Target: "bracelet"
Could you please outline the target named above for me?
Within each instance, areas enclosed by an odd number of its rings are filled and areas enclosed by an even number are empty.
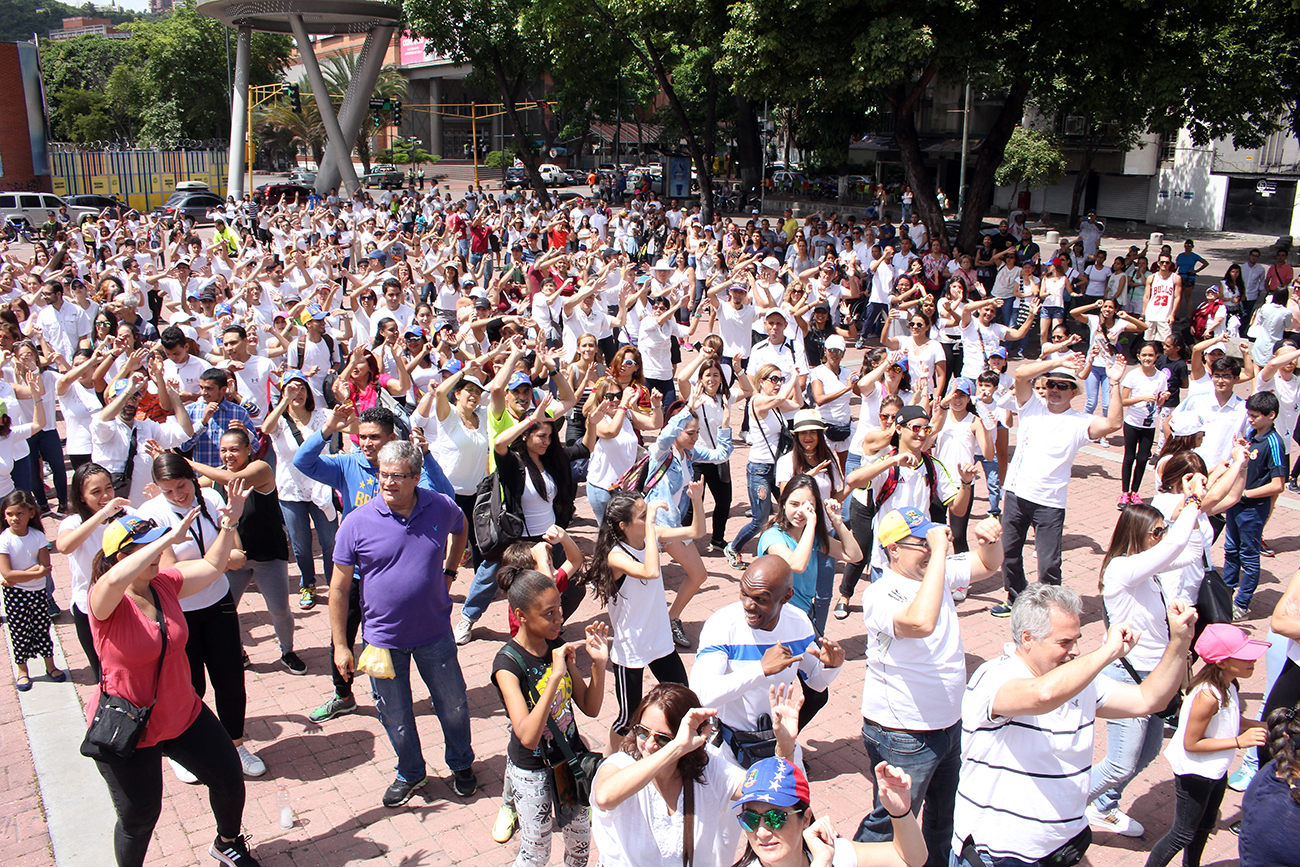
[[[900,820],[905,818],[911,815],[910,811],[906,811],[904,814],[898,815],[891,814],[887,809],[887,813],[891,819]]]
[[[237,530],[237,525],[228,525],[223,522],[219,525],[219,529],[222,530],[234,531]]]
[[[1184,504],[1195,502],[1198,506],[1202,504],[1202,499],[1200,496],[1193,494],[1185,495]]]
[[[458,568],[444,568],[444,575],[448,577],[455,577],[458,573]]]

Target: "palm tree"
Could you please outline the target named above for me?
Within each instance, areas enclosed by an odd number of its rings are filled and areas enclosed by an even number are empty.
[[[253,125],[258,134],[288,146],[308,148],[318,166],[323,162],[326,140],[326,132],[309,82],[304,75],[299,81],[302,111],[296,114],[286,103],[279,101],[255,112]],[[330,92],[330,102],[336,114],[356,69],[356,55],[343,55],[330,58],[320,67]],[[370,97],[405,100],[408,94],[407,82],[394,66],[384,66]],[[367,174],[370,170],[370,137],[364,133],[359,136],[355,150]]]

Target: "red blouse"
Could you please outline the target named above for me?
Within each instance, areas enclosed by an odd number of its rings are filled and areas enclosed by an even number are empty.
[[[201,702],[192,684],[189,663],[185,650],[189,630],[178,599],[183,580],[178,569],[161,570],[153,581],[168,627],[168,641],[166,657],[158,676],[158,659],[162,646],[161,632],[157,621],[143,614],[133,601],[126,596],[107,619],[99,620],[91,611],[90,624],[95,648],[102,665],[104,691],[124,698],[138,706],[145,706],[153,700],[155,678],[157,674],[157,699],[139,747],[148,747],[179,736],[194,722],[200,712]],[[87,706],[87,724],[94,718],[100,693]]]

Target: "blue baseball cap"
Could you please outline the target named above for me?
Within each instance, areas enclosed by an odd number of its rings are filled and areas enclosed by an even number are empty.
[[[460,371],[463,367],[462,362],[456,359],[452,359],[440,368],[440,372],[444,374],[451,375]]]
[[[130,387],[130,379],[118,379],[113,385],[110,396],[115,397],[119,395]]]
[[[512,391],[519,387],[527,385],[531,388],[532,383],[530,377],[526,372],[518,371],[511,376],[508,382],[507,390]]]
[[[216,305],[215,312],[218,316],[223,315],[234,315],[233,307],[228,303],[222,303]]]
[[[800,804],[811,804],[809,783],[805,775],[797,766],[786,760],[778,757],[768,757],[760,760],[753,765],[746,776],[734,805],[737,809],[747,803],[762,803],[781,808],[790,808]]]
[[[1008,358],[1007,350],[1003,346],[998,346],[987,355],[991,358],[995,357],[1004,359],[1004,360]]]
[[[282,377],[280,383],[280,388],[283,390],[291,381],[299,381],[309,386],[309,382],[304,374],[299,370],[292,370],[285,373]]]
[[[953,380],[951,388],[951,392],[961,392],[971,397],[976,389],[975,382],[971,379],[966,377],[958,377]]]
[[[417,324],[413,324],[404,331],[404,337],[407,339],[424,339],[425,333],[422,327]]]

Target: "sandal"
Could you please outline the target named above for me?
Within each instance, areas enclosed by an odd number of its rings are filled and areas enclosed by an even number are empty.
[[[31,680],[29,676],[20,675],[16,679],[16,689],[20,692],[25,692],[31,690],[32,686]]]

